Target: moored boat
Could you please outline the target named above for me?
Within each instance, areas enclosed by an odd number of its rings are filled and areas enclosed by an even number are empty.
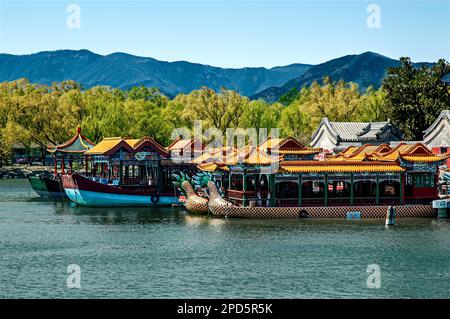
[[[39,196],[44,197],[51,197],[51,195],[47,188],[46,184],[43,181],[40,175],[29,175],[28,178],[29,183],[31,187]]]
[[[79,127],[76,134],[69,140],[63,143],[53,146],[48,147],[47,151],[53,155],[54,163],[54,170],[53,174],[33,175],[29,176],[28,180],[33,190],[39,195],[43,197],[55,199],[68,199],[68,198],[62,186],[60,176],[66,172],[66,168],[69,173],[74,172],[74,164],[82,167],[83,157],[83,153],[87,150],[93,147],[94,143],[81,134],[81,130]],[[58,172],[58,163],[60,166],[60,172]]]
[[[93,148],[84,153],[86,166],[86,175],[76,174],[64,174],[61,178],[65,192],[71,201],[79,205],[94,206],[160,206],[171,205],[180,203],[174,187],[171,183],[170,177],[173,172],[180,169],[179,165],[174,164],[170,159],[169,150],[164,147],[151,137],[146,137],[139,139],[119,138],[105,138]]]
[[[357,147],[349,147],[337,154],[331,155],[324,154],[321,149],[305,147],[293,138],[269,140],[258,146],[240,148],[219,158],[211,152],[196,162],[201,170],[209,172],[215,179],[215,185],[224,190],[224,198],[220,199],[215,188],[209,190],[210,194],[208,206],[209,212],[216,216],[258,218],[285,218],[302,217],[325,218],[346,218],[348,214],[368,218],[385,218],[388,207],[395,207],[398,217],[436,217],[437,213],[430,203],[438,197],[437,182],[439,168],[449,155],[437,155],[421,143],[410,144],[400,143],[393,148],[386,144],[376,145],[367,144]]]
[[[70,200],[78,205],[93,206],[156,206],[178,204],[179,202],[178,197],[172,192],[158,192],[152,187],[124,188],[113,184],[101,179],[86,177],[79,174],[66,174],[61,177],[64,190]]]
[[[61,180],[59,176],[49,175],[51,176],[40,176],[41,180],[45,185],[48,193],[51,198],[56,199],[68,199],[67,195],[66,194],[63,189]]]

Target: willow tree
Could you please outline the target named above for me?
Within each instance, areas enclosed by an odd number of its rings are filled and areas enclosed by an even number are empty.
[[[310,87],[306,87],[301,90],[297,98],[289,106],[289,111],[294,117],[294,110],[303,113],[299,117],[306,119],[303,135],[310,135],[316,129],[323,117],[327,117],[331,121],[354,121],[358,116],[361,105],[359,88],[357,84],[353,83],[347,83],[343,81],[333,82],[327,76],[323,81],[322,85],[314,81]],[[288,120],[285,115],[281,122]]]
[[[269,132],[271,128],[277,128],[280,120],[281,114],[283,107],[280,103],[269,104],[261,99],[252,101],[246,106],[242,114],[240,126],[244,128],[255,128],[258,135],[261,128],[262,129],[267,128]]]
[[[107,87],[98,86],[85,91],[82,96],[82,103],[85,113],[82,122],[82,128],[84,133],[95,142],[99,142],[103,137],[120,136],[125,136],[129,134],[131,123],[129,115],[124,109],[124,95],[120,94],[120,92]]]
[[[388,111],[386,105],[386,92],[380,89],[376,91],[373,87],[369,87],[366,91],[361,97],[359,110],[355,120],[366,122],[370,122],[385,121],[389,119],[388,115]]]
[[[217,94],[214,90],[204,87],[202,89],[193,91],[188,94],[181,94],[175,97],[174,103],[184,105],[183,116],[182,114],[183,120],[190,124],[193,128],[194,120],[202,120],[204,125],[207,127],[213,127],[218,129],[225,133],[227,128],[236,127],[240,124],[242,114],[249,101],[246,97],[240,96],[237,92],[223,89]]]
[[[280,119],[279,124],[280,129],[283,136],[289,136],[293,137],[297,139],[301,142],[305,144],[309,143],[310,136],[309,132],[310,132],[309,124],[310,120],[310,115],[306,112],[301,112],[299,105],[295,103],[291,103],[290,105],[286,107],[282,110]]]

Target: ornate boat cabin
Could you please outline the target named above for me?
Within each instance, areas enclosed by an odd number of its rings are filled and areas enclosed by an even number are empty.
[[[61,183],[60,176],[66,172],[71,174],[84,168],[84,153],[96,145],[92,142],[81,133],[81,128],[78,128],[76,134],[72,138],[65,142],[54,146],[48,147],[47,150],[53,156],[54,164],[53,175],[48,175],[30,176],[29,180],[32,187],[40,196],[55,198],[56,199],[67,198]]]
[[[171,175],[178,167],[171,165],[169,158],[169,151],[151,137],[146,137],[139,139],[115,138],[106,138],[84,154],[86,158],[85,176],[78,174],[65,174],[62,179],[65,191],[71,200],[78,204],[96,206],[143,205],[147,206],[172,204],[178,202],[171,181]]]
[[[245,147],[234,152],[222,160],[210,160],[213,156],[203,156],[204,162],[198,164],[199,169],[222,175],[222,185],[229,200],[240,206],[294,206],[303,207],[326,206],[365,206],[419,204],[430,205],[431,201],[437,198],[437,188],[438,168],[448,157],[435,154],[423,144],[409,145],[402,143],[393,148],[386,144],[376,145],[365,144],[357,147],[353,146],[348,147],[336,155],[325,155],[320,148],[308,148],[292,138],[269,140],[257,147]],[[223,183],[226,178],[229,183]]]

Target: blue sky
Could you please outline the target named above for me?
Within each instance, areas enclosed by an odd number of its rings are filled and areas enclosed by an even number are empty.
[[[281,1],[232,0],[224,1],[170,1],[125,1],[121,0],[97,1],[72,0],[68,1],[42,1],[0,0],[0,53],[27,54],[46,50],[67,49],[88,49],[101,55],[119,51],[169,61],[183,60],[225,67],[261,66],[270,67],[295,63],[307,63],[316,64],[344,55],[372,51],[392,57],[409,56],[415,61],[435,61],[439,58],[450,60],[450,0],[430,1],[409,1],[401,0],[379,1],[305,1],[301,0]],[[373,3],[379,5],[381,16],[381,28],[368,28],[366,21],[369,15],[366,8]],[[78,4],[81,10],[80,19],[80,28],[67,28],[66,21],[69,15],[66,11],[69,4]]]

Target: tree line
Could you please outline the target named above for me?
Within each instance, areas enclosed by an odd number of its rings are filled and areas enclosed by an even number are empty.
[[[293,89],[275,103],[268,103],[262,100],[251,100],[234,91],[223,88],[218,92],[206,87],[170,99],[154,88],[139,87],[123,90],[102,86],[83,89],[81,85],[73,81],[65,81],[48,85],[33,84],[26,79],[0,83],[0,164],[9,160],[16,144],[28,149],[38,144],[44,152],[49,143],[56,144],[65,141],[73,135],[77,127],[81,127],[84,134],[94,142],[99,142],[103,137],[126,136],[137,138],[150,135],[165,145],[170,144],[172,131],[177,128],[186,127],[192,130],[195,120],[203,120],[203,128],[214,127],[224,132],[228,128],[280,128],[282,136],[293,136],[306,144],[324,116],[331,121],[390,121],[404,131],[405,139],[421,140],[423,131],[435,120],[441,110],[450,108],[450,88],[448,80],[450,65],[443,59],[430,66],[425,64],[418,68],[414,67],[409,58],[401,58],[399,66],[388,69],[380,89],[370,87],[362,92],[356,83],[335,81],[326,76],[321,83],[315,82],[299,90]]]

